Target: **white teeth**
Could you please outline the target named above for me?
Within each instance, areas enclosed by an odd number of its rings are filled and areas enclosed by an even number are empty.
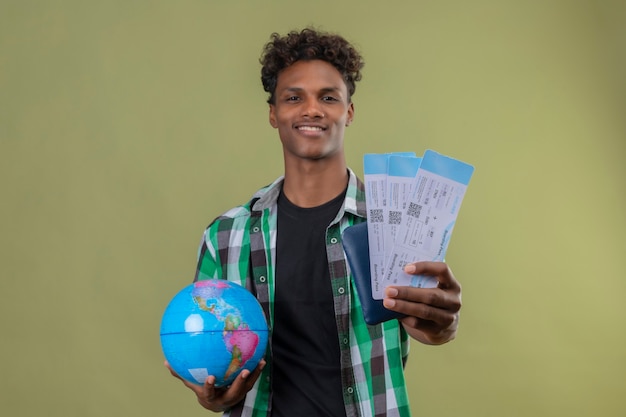
[[[321,131],[322,129],[321,127],[307,126],[302,126],[298,127],[299,130],[314,131]]]

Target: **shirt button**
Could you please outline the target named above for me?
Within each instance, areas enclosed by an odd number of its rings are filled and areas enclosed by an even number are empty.
[[[266,277],[264,276],[260,276],[259,279],[260,282],[265,283],[266,279]]]
[[[255,233],[259,232],[260,228],[258,227],[253,227],[253,232]]]
[[[348,387],[347,390],[348,393],[351,394],[355,391],[353,389],[352,387]]]
[[[340,294],[344,294],[345,290],[343,287],[339,287],[338,289],[338,293]]]
[[[343,340],[343,344],[347,345],[348,343],[348,338],[344,338]]]
[[[336,244],[338,241],[339,240],[335,237],[334,237],[330,239],[330,241],[332,244]]]

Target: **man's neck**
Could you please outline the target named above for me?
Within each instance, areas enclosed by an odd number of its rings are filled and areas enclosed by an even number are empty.
[[[317,207],[331,200],[336,197],[344,191],[347,185],[349,176],[345,162],[340,164],[334,163],[329,165],[322,163],[304,165],[300,165],[296,167],[286,167],[283,191],[286,197],[294,204],[303,208]]]

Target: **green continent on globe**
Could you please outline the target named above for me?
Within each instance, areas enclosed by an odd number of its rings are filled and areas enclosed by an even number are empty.
[[[234,373],[240,369],[242,365],[242,357],[241,352],[235,344],[232,349],[231,353],[232,357],[231,361],[225,373],[224,378],[227,379]]]
[[[224,330],[228,331],[231,330],[237,330],[241,328],[242,326],[241,319],[240,317],[232,315],[229,315],[225,318],[224,323]],[[243,328],[248,328],[244,324]]]

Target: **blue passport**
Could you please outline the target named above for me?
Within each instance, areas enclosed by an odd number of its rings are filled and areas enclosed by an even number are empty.
[[[404,314],[389,310],[383,306],[383,300],[372,299],[372,294],[369,251],[367,223],[363,222],[349,227],[344,230],[342,237],[343,246],[354,281],[362,308],[365,321],[368,325],[373,325],[393,319],[404,317]]]

